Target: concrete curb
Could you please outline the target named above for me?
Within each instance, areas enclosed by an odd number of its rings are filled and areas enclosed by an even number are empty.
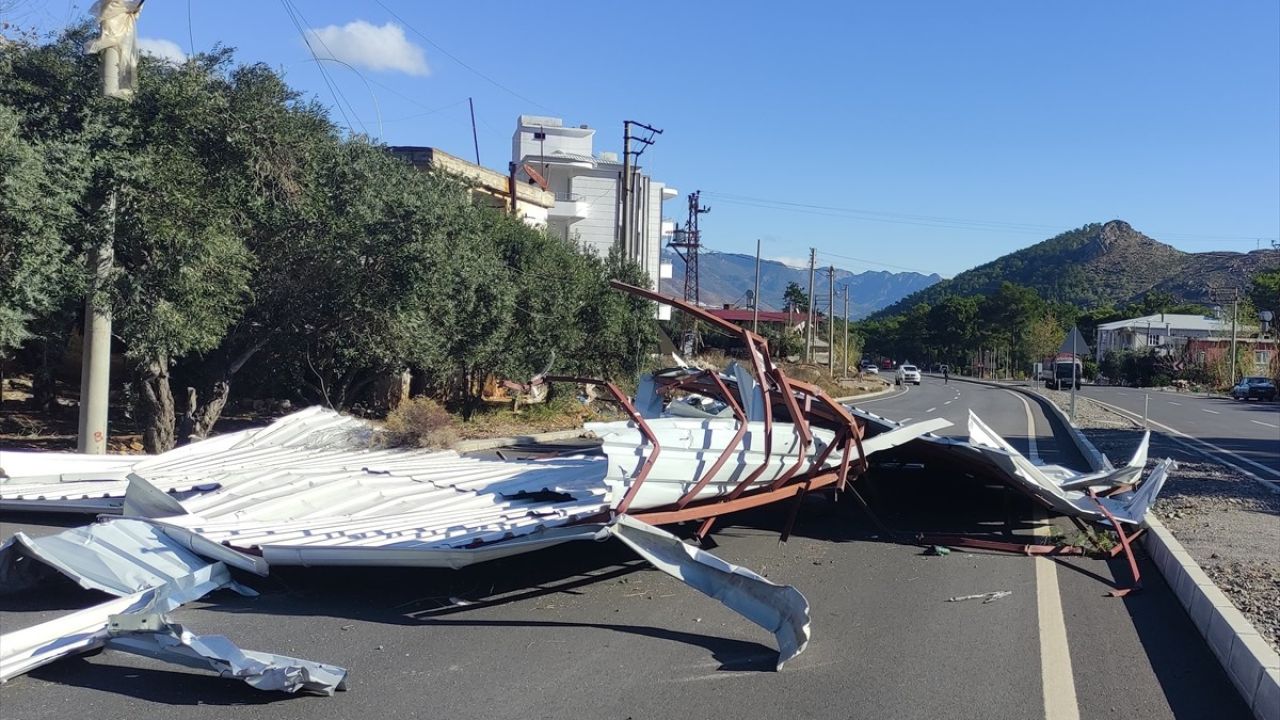
[[[473,452],[511,446],[516,444],[544,442],[582,437],[588,432],[584,427],[570,430],[553,431],[535,434],[492,438],[484,438],[462,441],[456,444],[453,449],[459,453]]]
[[[1231,680],[1258,720],[1280,720],[1280,657],[1208,576],[1173,535],[1156,517],[1148,515],[1149,530],[1144,536],[1144,545],[1167,582]]]
[[[1280,657],[1210,578],[1167,528],[1150,512],[1147,517],[1148,531],[1143,537],[1143,545],[1179,601],[1257,720],[1280,720]],[[1100,469],[1103,455],[1053,401],[1028,388],[983,381],[968,380],[981,384],[1018,390],[1048,405],[1063,423],[1076,445],[1095,470]]]
[[[894,386],[891,384],[887,384],[885,389],[869,393],[833,398],[833,401],[839,403],[853,403],[858,400],[864,400],[881,396],[888,394],[894,391]]]

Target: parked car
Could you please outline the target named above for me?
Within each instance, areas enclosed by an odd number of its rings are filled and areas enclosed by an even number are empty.
[[[878,367],[874,365],[869,365],[864,368],[863,372],[867,374],[878,375],[880,371]]]
[[[921,385],[921,374],[917,366],[904,364],[898,368],[895,378],[895,385],[901,385],[909,382],[917,385]]]
[[[1230,391],[1230,395],[1233,399],[1240,400],[1258,399],[1268,401],[1273,401],[1277,399],[1278,391],[1276,386],[1269,378],[1258,376],[1253,377],[1246,377]]]

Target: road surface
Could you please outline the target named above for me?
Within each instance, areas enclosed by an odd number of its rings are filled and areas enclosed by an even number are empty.
[[[1150,389],[1097,386],[1081,388],[1082,395],[1128,411],[1139,419],[1144,415],[1144,405],[1153,430],[1169,433],[1170,428],[1209,446],[1201,447],[1270,481],[1280,481],[1280,402],[1238,401],[1223,397],[1215,397]]]
[[[807,651],[778,673],[770,635],[664,574],[647,568],[617,544],[565,546],[464,571],[283,569],[268,579],[246,580],[263,594],[254,600],[221,592],[174,614],[197,632],[225,634],[246,647],[343,665],[351,670],[350,691],[331,698],[287,698],[199,672],[112,652],[54,663],[0,689],[4,718],[345,718],[358,717],[543,718],[984,718],[1246,718],[1249,714],[1157,572],[1144,560],[1146,589],[1121,600],[1104,596],[1112,579],[1128,574],[1122,562],[1070,561],[981,553],[924,556],[918,547],[887,543],[854,503],[810,496],[789,542],[777,541],[788,507],[738,515],[715,532],[715,554],[800,589],[811,602],[813,638]],[[1037,515],[1017,497],[932,468],[925,471],[873,469],[870,499],[885,520],[903,528],[938,522],[1035,532]],[[948,417],[961,436],[969,407],[1019,447],[1049,460],[1077,465],[1082,461],[1054,432],[1038,406],[1004,390],[931,380],[865,404],[867,409],[895,418]],[[8,630],[96,602],[102,597],[65,584],[55,591],[0,598],[0,622]],[[40,524],[12,515],[0,518],[4,536],[19,528],[48,533],[79,519]],[[1001,590],[1012,594],[989,604],[946,601],[952,597]]]

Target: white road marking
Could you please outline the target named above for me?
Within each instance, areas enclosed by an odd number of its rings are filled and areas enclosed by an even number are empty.
[[[926,413],[931,413],[935,411],[936,409],[936,407],[932,407],[928,409],[927,408]]]
[[[1183,404],[1178,402],[1173,401],[1166,401],[1171,405],[1180,406]]]
[[[1047,720],[1079,720],[1080,716],[1074,684],[1074,677],[1057,576],[1056,563],[1043,556],[1037,556],[1034,560],[1035,566],[1036,592],[1044,715]],[[1046,536],[1050,534],[1050,525],[1043,521],[1036,529],[1036,535]]]
[[[857,407],[867,404],[881,401],[894,399],[906,394],[909,392],[909,387],[903,385],[902,391],[895,394],[879,397],[872,399],[859,402],[855,400],[850,403]]]
[[[948,405],[952,403],[954,401],[950,400],[944,402],[944,405]]]
[[[1198,439],[1171,427],[1148,419],[1149,424],[1176,436],[1169,439],[1216,462],[1233,468],[1276,492],[1280,492],[1280,484],[1260,476],[1240,466],[1206,452],[1204,448],[1229,456],[1276,477],[1280,477],[1280,472],[1208,442]],[[1091,398],[1096,403],[1141,423],[1143,419],[1137,414],[1119,407]],[[1183,438],[1204,447],[1197,447],[1178,438]]]
[[[1220,414],[1220,412],[1212,410],[1202,408],[1202,411],[1207,413],[1214,414]]]
[[[1280,425],[1265,422],[1256,420],[1250,420],[1250,422],[1272,428],[1280,428]]]
[[[1022,404],[1025,411],[1027,422],[1027,432],[1029,451],[1028,456],[1033,463],[1039,465],[1044,463],[1038,452],[1037,439],[1035,428],[1034,416],[1029,403],[1024,396],[1011,390],[1005,389],[1004,392],[1008,393],[1018,399]]]
[[[906,418],[904,418],[899,421],[900,424],[905,424],[911,421],[913,419],[909,417]]]

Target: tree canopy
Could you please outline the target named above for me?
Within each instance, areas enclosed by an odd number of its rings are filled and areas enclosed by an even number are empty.
[[[367,138],[341,134],[321,106],[298,95],[276,72],[262,65],[237,65],[229,49],[198,56],[180,65],[142,58],[139,87],[131,103],[99,97],[97,62],[81,53],[88,27],[77,27],[51,42],[16,41],[0,46],[0,344],[0,358],[36,344],[58,352],[76,324],[86,282],[86,254],[98,244],[110,243],[115,257],[105,297],[114,316],[114,331],[131,367],[136,410],[148,427],[147,449],[161,451],[182,437],[170,383],[189,384],[201,407],[188,407],[186,421],[198,435],[213,424],[235,381],[274,395],[344,407],[363,400],[377,378],[412,369],[426,391],[468,413],[475,408],[483,382],[492,373],[525,380],[543,370],[617,376],[635,373],[653,342],[652,306],[609,290],[609,278],[645,285],[647,278],[636,264],[617,257],[599,257],[473,201],[464,180],[416,170]]]

